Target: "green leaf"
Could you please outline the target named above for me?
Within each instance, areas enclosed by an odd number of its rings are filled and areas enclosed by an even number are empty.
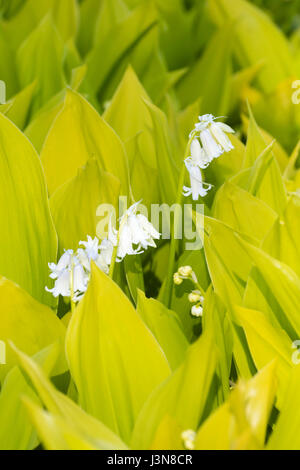
[[[26,124],[29,113],[30,108],[36,87],[37,82],[33,82],[33,83],[29,85],[10,100],[4,105],[0,106],[0,112],[3,106],[9,106],[9,107],[4,114],[22,130],[23,130]]]
[[[268,235],[265,239],[263,244],[263,248],[268,254],[289,266],[294,270],[296,274],[300,277],[300,249],[298,244],[300,237],[300,224],[299,220],[300,206],[300,200],[297,195],[293,195],[289,200],[285,211],[282,217],[278,218]]]
[[[300,382],[300,368],[299,366],[295,368],[288,381],[287,392],[284,398],[284,403],[277,423],[273,433],[271,436],[267,446],[267,450],[298,450],[300,445],[299,431],[300,419],[300,412],[299,414],[300,404],[299,390]]]
[[[258,244],[263,240],[273,225],[276,219],[276,213],[268,206],[264,202],[238,187],[227,181],[218,192],[215,198],[213,213],[214,217],[222,221],[237,231],[250,237],[257,239]]]
[[[97,268],[93,265],[92,276],[87,293],[73,315],[67,332],[66,347],[71,373],[78,389],[80,404],[85,410],[98,418],[115,432],[128,442],[136,419],[141,408],[151,392],[159,384],[169,375],[169,367],[166,359],[157,342],[142,321],[127,298],[115,283]],[[120,369],[120,359],[123,365]],[[95,363],[99,365],[94,369]]]
[[[229,405],[226,403],[215,411],[202,425],[199,430],[196,437],[195,444],[195,450],[230,450],[231,446],[230,432],[230,428],[232,421],[232,414],[231,416]],[[216,429],[218,431],[216,434]]]
[[[20,399],[20,397],[25,395],[31,398],[35,403],[39,403],[38,398],[22,374],[18,367],[14,367],[8,374],[2,386],[0,397],[0,418],[2,426],[0,428],[0,450],[32,450],[37,447],[39,442],[34,428],[31,423]],[[49,376],[52,372],[60,352],[59,344],[57,343],[37,353],[34,357],[34,359],[44,371]]]
[[[231,64],[232,30],[232,25],[229,25],[217,32],[207,47],[203,55],[179,82],[177,87],[177,91],[182,107],[186,106],[201,96],[202,100],[202,109],[207,110],[217,116],[221,116],[227,113],[228,109],[230,90]]]
[[[17,60],[18,76],[22,87],[26,87],[34,81],[32,80],[37,80],[37,92],[34,99],[33,106],[33,111],[38,109],[65,86],[65,82],[61,65],[63,58],[63,45],[52,21],[51,16],[47,16],[36,29],[30,35],[19,48],[17,55]]]
[[[124,143],[125,143],[129,161],[131,186],[134,197],[137,200],[142,199],[144,204],[150,207],[150,203],[159,202],[158,198],[159,194],[157,178],[157,173],[156,150],[152,132],[153,128],[151,116],[149,110],[144,101],[149,99],[148,95],[138,79],[133,69],[129,66],[110,104],[106,110],[103,116],[107,123],[112,126]],[[150,180],[146,186],[144,183],[145,179]]]
[[[107,0],[103,0],[101,3],[100,9],[95,29],[94,38],[94,43],[96,44],[101,43],[107,34],[112,30],[127,17],[130,12],[126,4],[123,0],[113,0],[115,1]]]
[[[153,132],[156,148],[156,157],[159,180],[160,194],[164,203],[172,205],[177,198],[178,186],[177,188],[178,172],[173,155],[169,129],[165,114],[159,108],[147,101],[146,103],[150,112],[153,124]]]
[[[205,299],[203,317],[203,331],[211,331],[215,339],[215,342],[220,352],[219,357],[218,371],[221,380],[222,388],[220,399],[221,404],[228,396],[229,392],[230,375],[232,363],[233,341],[233,335],[232,326],[225,307],[216,294],[214,293],[212,288],[210,288],[207,293]]]
[[[176,313],[168,309],[161,303],[153,299],[147,299],[143,293],[139,290],[138,295],[138,301],[137,310],[143,320],[158,341],[166,355],[172,369],[175,370],[183,360],[188,346],[188,342],[182,330],[181,320]]]
[[[244,329],[249,347],[257,369],[260,370],[276,358],[277,366],[277,374],[279,379],[278,398],[278,406],[280,410],[283,402],[283,398],[287,385],[287,381],[290,371],[293,367],[292,358],[293,351],[292,347],[292,343],[285,331],[281,329],[272,326],[261,312],[251,310],[240,307],[236,307],[236,314]]]
[[[221,25],[234,22],[234,53],[242,68],[256,64],[260,61],[264,61],[265,64],[258,77],[258,82],[261,88],[266,92],[270,91],[276,87],[276,85],[285,79],[295,75],[294,65],[288,42],[281,31],[273,24],[268,15],[249,2],[244,0],[209,0],[209,6],[212,18],[219,25]]]
[[[109,31],[105,37],[100,41],[90,53],[87,58],[88,71],[83,90],[95,94],[104,95],[106,87],[112,79],[115,71],[118,67],[121,60],[125,60],[128,55],[152,29],[156,23],[156,13],[151,2],[149,8],[149,2],[142,2],[131,14]],[[99,61],[102,67],[99,70]],[[105,50],[105,55],[102,54]]]
[[[134,429],[131,445],[134,449],[148,449],[163,418],[167,415],[176,420],[181,429],[196,429],[203,416],[205,406],[214,374],[217,360],[217,351],[213,339],[206,333],[193,345],[188,349],[185,361],[181,365],[170,377],[153,392],[145,404],[139,416]]]
[[[79,19],[79,15],[78,4],[76,0],[65,0],[62,2],[59,0],[52,0],[52,13],[55,24],[63,40],[65,41],[76,35],[78,28]]]
[[[52,384],[47,378],[43,372],[35,362],[19,350],[15,349],[20,365],[30,379],[41,400],[51,414],[51,416],[40,414],[40,410],[36,414],[36,407],[32,407],[29,401],[29,414],[40,435],[41,439],[52,448],[56,448],[61,432],[63,432],[65,441],[71,449],[76,450],[77,446],[83,442],[91,448],[92,447],[101,450],[112,450],[114,449],[125,450],[126,446],[117,436],[99,421],[85,413],[82,409],[66,396],[56,390]],[[72,434],[71,439],[67,438],[69,433]],[[57,426],[56,427],[53,434],[53,426]],[[75,440],[75,447],[72,446]]]
[[[130,256],[127,256],[124,260],[125,273],[127,281],[131,296],[135,304],[137,304],[138,290],[145,291],[145,286],[144,282],[143,269],[140,255],[134,255]]]
[[[28,354],[33,355],[58,340],[63,346],[65,334],[65,327],[49,307],[44,306],[35,300],[27,293],[10,281],[0,277],[0,306],[1,340],[5,342],[12,341],[18,347]],[[6,374],[16,363],[16,359],[14,354],[11,350],[7,348],[6,359],[6,365],[1,365],[0,372],[0,381],[2,381]],[[56,375],[63,373],[66,369],[66,364],[63,354],[56,369]]]
[[[267,287],[261,281],[259,286],[267,300],[275,299],[277,303],[277,309],[273,312],[276,314],[279,310],[278,320],[291,335],[300,335],[299,303],[300,301],[300,279],[291,268],[271,257],[261,250],[241,240],[241,242],[248,254],[252,258],[253,262],[259,271]]]
[[[48,262],[56,258],[57,240],[50,214],[44,178],[38,156],[30,143],[26,138],[7,118],[0,114],[0,178],[1,186],[7,188],[0,194],[0,218],[2,225],[0,236],[1,253],[0,264],[0,274],[17,283],[39,301],[51,305],[55,303],[52,296],[44,290],[49,280]]]
[[[103,217],[105,214],[98,214],[98,209],[101,204],[110,205],[117,209],[119,195],[120,183],[114,176],[100,169],[96,158],[90,158],[84,167],[79,169],[76,176],[56,190],[50,200],[50,206],[58,236],[59,242],[59,252],[62,253],[64,249],[71,249],[76,250],[80,241],[86,240],[87,236],[104,238],[104,231],[98,227],[98,215]],[[87,187],[90,191],[85,191]]]
[[[71,90],[67,90],[64,106],[62,110],[57,117],[47,137],[42,151],[41,158],[44,167],[49,190],[51,194],[61,185],[74,177],[77,173],[78,169],[85,164],[90,157],[96,157],[102,169],[111,173],[121,181],[121,186],[122,194],[128,194],[129,189],[127,159],[124,148],[119,138],[106,122],[100,117],[96,111],[85,99],[75,92]]]

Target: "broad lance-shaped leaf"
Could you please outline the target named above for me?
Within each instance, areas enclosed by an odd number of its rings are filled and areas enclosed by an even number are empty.
[[[90,283],[86,294],[74,313],[69,325],[66,341],[66,347],[71,373],[78,389],[80,405],[87,411],[99,419],[128,442],[137,416],[149,395],[170,373],[168,363],[160,347],[135,310],[125,295],[112,280],[93,265]]]
[[[138,291],[138,301],[137,310],[143,320],[152,332],[161,346],[166,355],[172,369],[175,370],[184,359],[186,350],[188,346],[188,342],[182,330],[181,322],[179,317],[176,313],[169,310],[161,303],[153,299],[147,299],[143,293],[144,292]]]
[[[6,98],[8,99],[18,92],[18,80],[16,67],[14,57],[14,50],[10,43],[8,43],[7,38],[3,27],[3,21],[2,21],[0,33],[0,52],[1,56],[0,71],[1,80],[3,80],[6,86]]]
[[[233,25],[227,25],[215,34],[213,38],[207,47],[203,55],[193,67],[192,66],[179,82],[177,88],[177,92],[182,106],[186,106],[201,96],[202,100],[202,109],[208,110],[212,113],[217,116],[223,115],[227,113],[229,105],[231,64],[232,41],[233,37],[232,31]]]
[[[0,339],[8,344],[8,341],[13,341],[14,344],[28,354],[33,355],[56,341],[64,344],[66,330],[63,324],[49,307],[41,304],[35,300],[26,292],[10,281],[0,277]],[[1,365],[0,370],[0,381],[2,381],[7,372],[16,364],[16,358],[13,352],[7,346],[6,359],[6,365]],[[63,354],[56,368],[56,375],[63,373],[66,369],[66,362]]]
[[[269,206],[259,199],[254,197],[248,192],[227,181],[220,189],[217,194],[214,201],[214,207],[213,211],[214,217],[224,222],[234,229],[250,237],[256,238],[259,244],[264,239],[266,235],[270,230],[276,219],[277,215]]]
[[[276,85],[285,79],[295,75],[295,69],[292,56],[288,42],[281,31],[273,23],[266,13],[249,2],[245,0],[209,0],[209,7],[212,18],[219,25],[234,21],[235,29],[234,51],[239,63],[244,67],[250,66],[256,64],[260,61],[265,61],[264,66],[258,77],[258,81],[261,87],[265,92],[272,91]]]
[[[84,167],[79,169],[76,176],[56,190],[50,200],[50,206],[58,236],[60,254],[65,249],[70,249],[77,250],[79,242],[86,239],[88,235],[94,238],[96,235],[100,238],[104,238],[105,233],[98,226],[98,215],[100,224],[104,216],[109,217],[108,213],[109,205],[117,209],[120,186],[119,180],[112,175],[100,169],[98,162],[95,158],[90,158]],[[104,214],[97,208],[103,204]]]
[[[65,0],[62,2],[59,0],[52,0],[52,13],[55,24],[61,36],[64,41],[68,40],[71,37],[75,37],[79,24],[79,10],[78,4],[76,0]]]
[[[171,450],[184,450],[183,441],[181,435],[181,430],[176,420],[167,415],[162,419],[160,424],[157,429],[155,436],[150,446],[149,450],[164,450],[162,451]]]
[[[95,28],[97,21],[99,17],[99,13],[102,3],[97,0],[85,0],[84,2],[80,2],[79,6],[80,14],[80,19],[79,28],[77,36],[77,46],[80,53],[82,57],[85,57],[88,52],[92,47],[94,42],[94,36]]]
[[[293,195],[289,200],[285,211],[282,217],[279,217],[263,243],[263,249],[273,257],[291,267],[300,278],[300,248],[299,244],[300,236],[300,199],[298,195]]]
[[[209,416],[207,420],[203,423],[198,432],[196,437],[195,444],[195,450],[230,450],[231,446],[231,436],[230,432],[232,424],[233,418],[230,412],[229,404],[225,403]]]
[[[25,130],[25,134],[34,146],[39,154],[40,154],[47,136],[56,118],[64,106],[65,99],[68,88],[66,88],[50,99],[33,117]],[[82,82],[86,72],[86,67],[85,64],[72,70],[71,87],[74,91],[77,91]]]
[[[291,334],[291,338],[295,334],[299,336],[300,332],[299,304],[300,300],[300,279],[291,268],[271,257],[261,250],[240,239],[241,244],[252,259],[266,284],[268,289],[264,287],[263,283],[259,284],[267,300],[271,298],[275,299],[278,305],[277,309],[279,310],[278,320],[282,327]],[[277,308],[273,307],[275,315]],[[284,321],[286,317],[287,322]]]
[[[153,124],[153,136],[156,148],[156,160],[158,169],[160,193],[162,200],[166,203],[173,204],[177,197],[178,188],[177,188],[179,173],[172,152],[171,137],[166,117],[164,113],[157,107],[149,102],[145,102],[150,112]]]
[[[260,446],[264,445],[267,427],[270,414],[274,402],[276,391],[276,362],[273,362],[268,365],[252,378],[248,381],[241,381],[231,394],[227,402],[209,417],[200,428],[197,434],[195,445],[195,450],[233,450],[237,445],[242,435],[247,431],[253,434],[254,438]]]
[[[135,449],[147,449],[151,444],[162,420],[167,416],[175,419],[182,430],[191,429],[196,430],[203,415],[211,384],[215,371],[218,352],[211,335],[206,333],[193,345],[187,351],[186,358],[179,368],[163,383],[152,393],[142,409],[136,423],[132,437],[131,446]]]
[[[272,152],[272,144],[267,147],[257,159],[252,167],[239,173],[231,178],[230,182],[241,187],[249,192],[254,196],[262,200],[274,210],[277,214],[281,215],[285,210],[287,202],[287,194],[282,176],[280,170],[279,165]]]
[[[202,327],[204,332],[209,331],[213,334],[217,346],[220,352],[219,357],[218,370],[218,374],[220,377],[222,386],[218,392],[218,400],[221,404],[226,399],[229,393],[230,375],[232,363],[233,341],[233,335],[232,326],[226,308],[219,298],[214,292],[211,286],[206,294],[205,298]]]
[[[20,92],[5,104],[0,107],[0,111],[2,112],[13,122],[22,130],[23,130],[27,121],[28,116],[30,108],[34,94],[36,88],[37,82],[33,82],[32,84],[28,85],[25,89]],[[3,111],[1,110],[6,107],[9,108]]]
[[[151,115],[144,100],[150,101],[149,97],[139,80],[131,66],[129,66],[126,71],[122,80],[111,102],[103,115],[103,117],[107,122],[117,133],[123,142],[127,142],[134,138],[137,134],[141,134],[139,140],[143,150],[142,156],[147,164],[151,167],[156,168],[155,143],[151,131],[153,127]],[[135,161],[134,155],[129,155],[130,167],[133,160]]]
[[[97,44],[102,42],[105,37],[108,33],[125,19],[130,13],[130,11],[126,3],[126,0],[102,0],[99,13],[95,27],[94,38],[94,43]]]
[[[38,88],[34,99],[33,108],[33,112],[38,109],[65,86],[65,82],[63,72],[61,65],[63,58],[63,44],[52,21],[51,16],[47,16],[35,30],[30,35],[24,42],[18,50],[17,59],[18,74],[21,85],[25,87],[37,79]]]
[[[42,410],[32,405],[32,401],[26,401],[29,415],[41,438],[48,448],[55,449],[58,444],[58,451],[62,444],[62,449],[78,450],[82,449],[117,450],[127,450],[126,446],[119,437],[99,421],[87,414],[67,396],[57,391],[36,362],[20,351],[15,348],[19,363],[29,378],[40,399],[47,409],[50,414],[44,414]]]
[[[125,144],[130,168],[130,178],[132,190],[135,200],[142,199],[144,204],[150,207],[151,203],[160,202],[157,178],[157,172],[156,151],[154,138],[152,132],[153,126],[150,113],[144,101],[150,99],[131,66],[129,66],[110,104],[103,115],[103,117],[108,123],[114,129]]]
[[[105,36],[92,50],[87,58],[88,71],[86,78],[82,87],[82,91],[97,94],[104,95],[106,87],[113,78],[119,64],[126,59],[128,55],[153,28],[156,24],[157,14],[152,2],[144,2],[133,10],[131,14],[109,31]],[[101,67],[99,70],[99,63],[101,63]],[[105,49],[105,55],[102,54]]]
[[[51,305],[55,304],[53,297],[44,290],[49,281],[48,261],[55,260],[57,251],[57,239],[50,213],[43,173],[38,156],[27,138],[7,118],[0,114],[0,188],[0,218],[1,222],[0,241],[1,250],[0,265],[0,274],[17,283],[39,301]]]
[[[36,431],[30,420],[21,400],[21,396],[27,395],[35,403],[39,403],[38,398],[33,390],[18,367],[14,367],[8,374],[3,384],[0,395],[0,419],[1,423],[0,432],[0,450],[31,450],[37,447],[39,442]],[[61,353],[61,347],[58,342],[38,352],[34,357],[34,360],[43,370],[46,375],[52,375],[53,370],[58,357]]]
[[[300,381],[300,368],[298,365],[291,375],[288,381],[287,392],[284,398],[284,404],[274,430],[267,445],[267,450],[299,450],[300,444],[299,425],[300,427],[300,397],[299,393]]]
[[[41,158],[44,167],[49,190],[51,194],[61,185],[75,176],[79,167],[83,166],[89,158],[94,156],[98,161],[101,168],[111,173],[120,180],[122,194],[127,195],[129,190],[127,157],[122,143],[117,135],[112,129],[100,116],[92,106],[81,96],[77,93],[71,90],[67,90],[64,106],[62,110],[56,119],[48,135],[42,151]]]
[[[124,268],[125,274],[127,281],[128,287],[130,291],[131,296],[135,304],[137,304],[138,290],[145,291],[145,287],[142,262],[140,255],[133,255],[127,256],[124,260]]]
[[[241,304],[245,287],[251,268],[251,260],[248,254],[242,247],[238,241],[236,232],[221,222],[207,217],[205,219],[205,228],[206,234],[204,242],[205,253],[209,271],[216,294],[220,297],[228,309],[231,321],[234,320],[232,305]],[[253,374],[254,369],[251,357],[248,350],[244,332],[233,322],[234,344],[234,356],[237,367],[242,376],[249,379]]]
[[[247,132],[247,142],[244,160],[243,164],[245,168],[251,167],[255,162],[260,155],[264,152],[267,147],[267,144],[256,122],[250,106],[248,104],[248,109],[250,117]]]
[[[266,318],[263,313],[256,311],[240,307],[236,307],[235,311],[238,320],[244,329],[254,362],[258,370],[263,368],[275,359],[277,363],[277,374],[279,381],[278,385],[277,406],[281,409],[290,371],[294,365],[292,361],[293,350],[291,341],[286,333],[283,329],[273,326]]]

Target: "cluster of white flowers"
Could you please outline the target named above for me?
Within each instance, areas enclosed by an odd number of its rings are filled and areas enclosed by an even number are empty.
[[[193,200],[198,200],[199,196],[204,198],[212,187],[212,185],[203,182],[202,174],[202,170],[208,167],[213,160],[219,157],[225,152],[229,152],[234,148],[226,133],[234,133],[234,130],[229,126],[221,122],[216,122],[217,118],[210,114],[199,116],[199,122],[195,124],[195,129],[191,132],[190,137],[192,140],[190,148],[192,154],[185,160],[185,164],[190,176],[191,188],[184,186],[183,193],[186,197],[192,195]]]
[[[177,272],[173,275],[174,284],[178,286],[182,284],[184,280],[189,280],[193,282],[196,288],[196,289],[191,292],[188,297],[190,303],[194,304],[191,310],[191,315],[197,318],[202,317],[203,313],[203,309],[204,297],[199,289],[200,286],[196,275],[191,266],[184,266],[179,268]]]
[[[137,214],[139,203],[136,203],[127,210],[120,220],[120,226],[119,231],[113,228],[110,220],[108,236],[100,245],[99,238],[92,239],[89,235],[86,242],[81,241],[79,244],[80,248],[75,252],[72,250],[66,250],[60,259],[58,264],[50,263],[49,267],[51,271],[50,278],[55,280],[55,285],[53,289],[45,288],[48,292],[52,293],[55,298],[61,295],[64,297],[72,297],[73,302],[79,302],[87,289],[91,273],[91,265],[92,261],[104,272],[108,274],[112,260],[115,247],[116,247],[116,261],[121,262],[128,255],[133,255],[140,254],[149,247],[156,247],[155,240],[159,239],[160,235],[144,215]]]
[[[88,284],[91,272],[91,262],[94,261],[97,266],[107,274],[109,270],[109,266],[101,252],[101,247],[97,238],[93,239],[88,236],[88,242],[79,242],[79,246],[83,246],[85,248],[80,248],[75,252],[72,250],[66,250],[60,259],[57,265],[53,263],[48,264],[51,271],[50,278],[55,279],[55,285],[53,289],[45,288],[48,292],[52,293],[55,298],[61,295],[64,297],[72,297],[73,302],[79,302],[87,289]]]

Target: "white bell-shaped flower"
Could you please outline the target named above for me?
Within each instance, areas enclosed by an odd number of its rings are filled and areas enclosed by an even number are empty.
[[[56,298],[60,295],[64,297],[70,297],[71,293],[70,287],[71,281],[71,271],[68,269],[64,269],[64,270],[60,272],[59,276],[57,276],[53,289],[48,289],[50,288],[46,287],[46,291],[50,293]]]
[[[186,198],[192,195],[193,200],[196,201],[201,197],[205,197],[212,187],[212,185],[203,182],[201,170],[198,166],[193,164],[186,160],[185,164],[190,176],[191,188],[184,186],[183,189],[183,194]]]
[[[200,133],[200,138],[205,154],[206,154],[209,161],[210,162],[214,159],[219,157],[220,156],[225,152],[222,148],[214,138],[210,130],[206,129],[201,132]]]
[[[66,250],[62,256],[57,264],[53,263],[49,263],[49,267],[52,272],[51,272],[50,276],[53,280],[59,278],[64,271],[69,268],[72,258],[73,254],[73,250]]]
[[[84,246],[87,257],[91,260],[95,261],[97,258],[99,254],[99,240],[96,236],[93,240],[89,235],[87,238],[87,242],[85,241],[80,241],[79,245],[82,246]]]
[[[188,158],[189,161],[194,164],[198,166],[200,167],[198,168],[204,169],[208,167],[210,162],[210,161],[206,153],[201,146],[199,141],[196,137],[192,142],[191,147],[191,157]]]
[[[138,202],[131,206],[123,216],[120,221],[119,240],[117,258],[119,262],[123,260],[126,255],[133,255],[140,254],[149,247],[156,247],[155,240],[160,238],[160,235],[144,215],[137,213],[140,202]]]
[[[234,130],[229,126],[221,122],[213,122],[210,126],[210,131],[213,136],[225,153],[226,152],[230,152],[234,147],[230,140],[226,134],[229,133],[234,133]]]
[[[234,147],[231,142],[227,135],[234,133],[234,130],[229,126],[221,122],[216,122],[217,118],[211,114],[207,114],[199,117],[199,122],[195,124],[195,128],[192,132],[191,135],[195,137],[195,139],[199,138],[201,142],[204,151],[206,155],[206,160],[209,164],[213,159],[220,157],[224,152],[230,152]],[[197,151],[199,155],[199,148]]]

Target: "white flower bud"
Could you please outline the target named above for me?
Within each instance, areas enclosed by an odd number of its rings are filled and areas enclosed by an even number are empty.
[[[178,271],[179,275],[186,278],[190,277],[192,275],[193,271],[192,267],[188,266],[182,266],[184,267],[180,267]]]
[[[191,312],[192,316],[196,317],[197,318],[202,317],[203,313],[203,309],[201,305],[196,305],[192,307]]]
[[[194,303],[201,302],[202,298],[201,295],[196,292],[191,292],[188,297],[188,299],[190,303]]]
[[[192,430],[187,430],[183,432],[182,431],[181,437],[183,441],[184,445],[187,450],[194,450],[195,446],[196,432]]]
[[[179,286],[180,285],[184,282],[183,281],[179,274],[180,273],[175,273],[173,277],[174,284]]]

